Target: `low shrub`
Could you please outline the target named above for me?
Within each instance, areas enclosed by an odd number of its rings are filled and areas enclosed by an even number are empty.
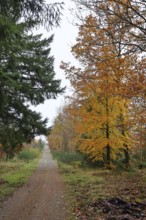
[[[23,149],[20,153],[19,151],[18,158],[18,159],[22,160],[27,161],[27,162],[36,158],[39,157],[39,153],[37,149]]]
[[[55,151],[51,151],[52,154],[54,159],[55,159],[63,163],[69,164],[71,165],[75,164],[84,167],[82,166],[86,166],[86,161],[84,157],[85,156],[78,152],[69,152]]]
[[[91,168],[103,168],[104,166],[104,165],[103,161],[92,161],[92,159],[88,158],[85,154],[78,152],[73,152],[65,151],[67,152],[59,151],[53,151],[55,150],[51,151],[52,154],[54,159],[63,163],[70,164],[68,165],[73,165],[74,167]]]
[[[139,164],[138,167],[140,169],[146,168],[146,162],[143,162]]]
[[[122,159],[114,160],[113,163],[117,172],[118,170],[119,172],[124,170],[125,169],[125,165],[123,157]]]

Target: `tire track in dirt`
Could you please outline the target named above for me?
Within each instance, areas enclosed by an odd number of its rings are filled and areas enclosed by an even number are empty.
[[[38,168],[35,172],[30,178],[27,184],[26,184],[17,191],[10,197],[5,201],[0,204],[0,220],[67,220],[66,213],[66,207],[64,197],[63,187],[63,183],[58,173],[56,164],[52,159],[51,155],[47,146],[44,149],[43,155],[40,161]]]

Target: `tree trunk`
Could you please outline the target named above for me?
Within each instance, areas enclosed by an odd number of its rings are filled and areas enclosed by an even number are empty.
[[[111,148],[109,144],[109,142],[106,147],[106,154],[107,152],[106,157],[106,164],[108,169],[112,168],[111,167]],[[109,124],[108,117],[109,113],[108,98],[106,98],[106,112],[107,116],[106,129],[106,137],[109,141],[110,137]]]
[[[108,144],[106,148],[106,154],[107,152],[106,156],[106,160],[107,168],[110,169],[111,167],[111,150],[109,144]]]
[[[125,162],[126,168],[128,168],[130,164],[130,157],[127,145],[124,150],[125,158]]]

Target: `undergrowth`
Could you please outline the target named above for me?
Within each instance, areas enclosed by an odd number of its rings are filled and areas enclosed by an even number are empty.
[[[66,152],[63,156],[63,152],[56,153],[52,155],[58,160],[59,170],[64,180],[66,189],[66,196],[68,204],[69,220],[82,219],[89,220],[102,219],[107,219],[107,216],[101,208],[95,205],[99,202],[106,201],[112,198],[121,198],[126,201],[130,203],[131,202],[140,203],[146,201],[146,174],[145,170],[123,170],[119,169],[111,170],[107,170],[103,168],[92,168],[86,164],[86,168],[81,166],[74,166],[73,161],[81,161],[82,163],[82,158],[77,160],[78,156],[77,157],[75,153],[67,158],[68,154]],[[119,219],[116,215],[114,219]]]
[[[77,166],[82,167],[87,167],[87,161],[85,159],[84,155],[78,152],[72,152],[66,151],[68,152],[56,151],[51,151],[52,154],[54,159],[55,159],[59,162],[62,162],[63,163],[72,165],[76,167],[76,166],[79,167]]]
[[[36,149],[29,150],[31,149],[28,150],[21,150],[23,151],[18,154],[18,158],[17,156],[13,159],[7,161],[5,160],[1,160],[0,163],[0,200],[11,194],[13,192],[20,186],[27,182],[27,181],[30,176],[34,171],[36,168],[39,159],[41,154]]]
[[[39,153],[38,149],[30,148],[32,149],[25,149],[23,150],[17,155],[18,159],[23,160],[28,162],[29,161],[39,157],[40,151]]]

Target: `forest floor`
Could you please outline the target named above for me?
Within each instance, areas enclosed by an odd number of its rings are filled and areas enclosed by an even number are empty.
[[[68,201],[70,209],[70,215],[72,215],[71,219],[86,220],[146,220],[146,170],[135,170],[127,172],[126,171],[116,172],[118,171],[99,169],[86,169],[76,168],[70,165],[64,164],[60,164],[60,173],[63,175],[66,186]]]
[[[42,158],[37,169],[24,186],[20,187],[10,196],[0,202],[0,220],[67,220],[66,213],[66,208],[64,196],[64,191],[63,182],[60,177],[58,173],[56,163],[52,159],[49,150],[45,147]]]

